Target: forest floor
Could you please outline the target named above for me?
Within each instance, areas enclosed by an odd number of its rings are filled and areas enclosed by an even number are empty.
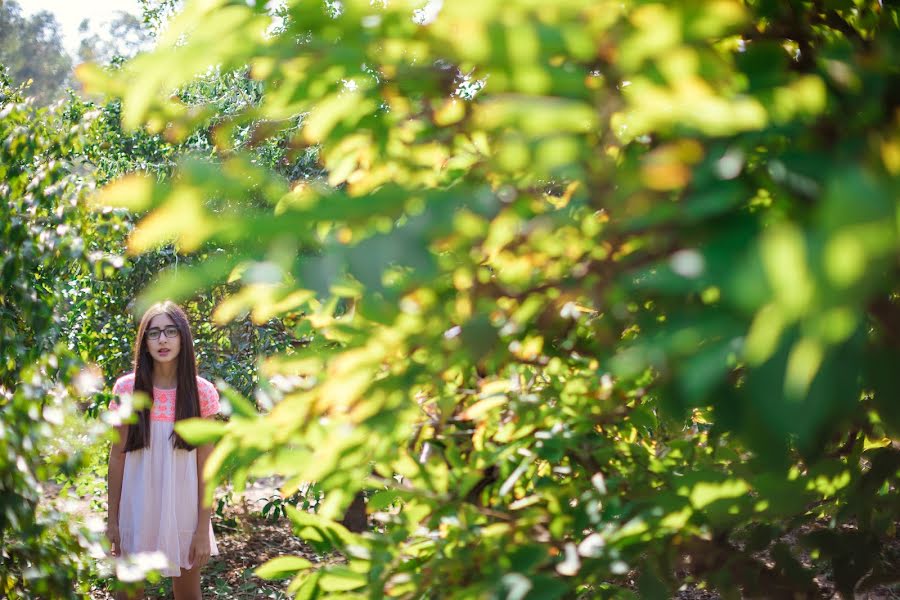
[[[264,517],[261,510],[269,500],[278,494],[278,482],[273,479],[263,479],[250,484],[238,501],[224,504],[221,514],[214,514],[212,518],[219,554],[211,558],[203,571],[201,584],[204,599],[254,600],[259,599],[281,600],[289,598],[284,589],[288,581],[268,581],[255,576],[254,569],[268,560],[283,555],[299,555],[311,562],[323,564],[341,559],[318,554],[293,534],[289,521],[285,516],[275,519]],[[147,583],[144,592],[148,600],[168,600],[172,598],[171,579],[162,578],[156,583]],[[66,507],[69,512],[82,519],[105,517],[92,508],[88,499],[68,499]],[[103,580],[96,582],[91,591],[92,600],[114,600]]]
[[[214,516],[215,534],[220,555],[211,558],[203,572],[201,584],[204,598],[244,600],[269,599],[278,600],[290,598],[283,590],[290,580],[268,581],[255,576],[254,571],[258,566],[275,557],[285,555],[301,556],[313,563],[327,563],[338,559],[319,555],[293,534],[289,520],[283,516],[273,519],[262,516],[262,508],[269,499],[279,493],[272,480],[263,480],[251,485],[238,504],[227,504],[221,516]],[[145,591],[146,598],[154,600],[172,599],[170,580],[164,579],[155,586],[148,585]],[[95,598],[106,600],[103,595]]]
[[[287,600],[290,596],[283,591],[288,581],[266,581],[254,575],[254,569],[271,558],[283,555],[298,555],[314,563],[326,564],[342,560],[338,555],[324,556],[315,552],[292,533],[289,520],[285,517],[272,519],[264,516],[262,510],[266,503],[278,496],[278,481],[272,478],[251,482],[238,500],[225,503],[213,520],[219,555],[211,558],[203,572],[202,581],[203,597],[209,599],[254,600],[258,599]],[[712,590],[688,584],[677,591],[673,597],[682,600],[716,600],[721,597]],[[171,580],[162,577],[156,584],[147,583],[144,596],[149,600],[172,599]],[[890,585],[876,588],[856,597],[860,600],[900,600],[900,586]],[[69,499],[66,508],[83,519],[100,517],[87,500]],[[822,598],[837,598],[829,573],[823,571],[816,578]],[[104,581],[98,580],[91,593],[93,600],[114,600]],[[893,550],[900,554],[900,540],[896,540],[896,546]],[[220,491],[219,498],[230,492]]]

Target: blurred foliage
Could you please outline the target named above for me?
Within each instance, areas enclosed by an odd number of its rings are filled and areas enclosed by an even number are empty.
[[[289,578],[298,597],[625,597],[669,597],[685,578],[712,584],[725,596],[810,597],[819,594],[816,566],[826,564],[844,597],[896,579],[897,563],[888,559],[898,517],[898,281],[898,179],[900,151],[898,9],[894,3],[865,1],[608,1],[408,3],[286,1],[276,23],[261,2],[191,1],[162,29],[156,49],[111,72],[85,66],[79,73],[87,88],[120,97],[122,124],[181,144],[203,130],[219,163],[180,158],[171,178],[131,175],[106,186],[94,202],[145,214],[127,243],[134,256],[174,243],[180,253],[227,250],[153,286],[149,294],[186,297],[225,280],[235,287],[212,314],[218,324],[249,314],[256,324],[278,319],[299,342],[265,360],[258,397],[273,407],[262,415],[238,393],[226,390],[233,412],[228,424],[183,425],[184,436],[219,442],[207,466],[213,479],[284,473],[286,497],[313,480],[326,493],[315,515],[285,506],[298,534],[317,548],[343,551],[349,563],[313,569],[304,559],[284,557],[261,567],[260,575]],[[212,73],[241,76],[258,94],[225,114],[215,102],[197,101],[185,91]],[[288,164],[314,155],[325,170],[326,182],[306,181],[259,159],[254,150],[275,142]],[[334,521],[362,488],[374,491],[367,504],[377,529],[354,535]]]
[[[92,25],[90,20],[86,18],[79,24],[79,31],[81,38],[77,54],[80,61],[89,61],[104,64],[133,57],[140,50],[149,46],[151,37],[143,21],[133,14],[122,11],[116,11],[115,15],[104,22],[98,27]]]
[[[86,250],[83,238],[93,234],[94,220],[83,201],[87,188],[74,172],[74,160],[80,150],[82,132],[89,126],[89,119],[76,123],[66,122],[59,109],[36,108],[24,100],[22,88],[13,87],[4,68],[0,65],[0,245],[3,249],[0,277],[0,470],[0,596],[7,598],[75,598],[86,592],[91,556],[102,556],[98,530],[42,505],[53,477],[77,475],[106,428],[101,424],[83,427],[74,401],[94,392],[99,375],[86,368],[66,344],[61,326],[66,300],[58,283],[74,272],[101,266]],[[72,430],[82,432],[78,448],[62,442]]]
[[[71,81],[72,60],[64,50],[60,25],[49,11],[40,11],[28,17],[24,14],[20,3],[15,0],[4,0],[0,5],[0,62],[6,66],[13,81],[24,83],[31,81],[27,93],[35,98],[37,102],[46,105],[61,98],[66,87]]]

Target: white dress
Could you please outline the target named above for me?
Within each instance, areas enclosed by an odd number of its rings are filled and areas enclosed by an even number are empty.
[[[165,576],[181,576],[181,569],[192,568],[189,558],[190,545],[197,525],[198,513],[198,477],[196,452],[174,448],[170,435],[174,429],[176,389],[167,390],[154,387],[150,418],[151,426],[149,447],[126,453],[119,509],[119,528],[122,553],[126,555],[145,552],[162,552],[169,564],[161,573]],[[218,392],[208,380],[197,377],[201,416],[208,417],[219,412]],[[113,388],[113,394],[120,395],[133,393],[134,373],[118,378]],[[219,555],[211,524],[209,534],[211,555]],[[111,410],[117,407],[114,399],[110,404]]]

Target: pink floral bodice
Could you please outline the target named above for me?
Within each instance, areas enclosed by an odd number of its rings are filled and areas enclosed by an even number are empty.
[[[153,387],[153,401],[150,413],[150,420],[175,422],[176,393],[176,389],[164,389]],[[198,376],[197,381],[201,417],[208,417],[219,412],[219,397],[218,392],[213,384],[207,380]],[[119,396],[132,393],[134,388],[134,373],[130,373],[119,378],[115,383],[112,391],[115,396]],[[110,410],[114,410],[119,406],[115,398],[109,404]]]

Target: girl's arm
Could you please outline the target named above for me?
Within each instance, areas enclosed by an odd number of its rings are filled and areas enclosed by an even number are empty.
[[[203,474],[206,461],[213,450],[213,445],[207,444],[196,448],[198,476],[198,519],[196,532],[204,535],[208,535],[210,526],[211,512],[211,505],[207,505],[204,501],[206,481]]]
[[[211,554],[210,529],[211,507],[204,502],[204,491],[206,483],[203,474],[206,461],[213,449],[213,445],[203,445],[196,448],[198,476],[198,513],[197,526],[194,533],[189,553],[189,561],[193,568],[203,567],[207,562]]]
[[[196,447],[198,498],[198,516],[196,528],[189,553],[189,560],[192,565],[201,567],[205,565],[210,556],[211,506],[206,504],[205,497],[206,480],[204,476],[205,463],[213,450],[213,445],[208,444]],[[218,393],[213,385],[205,379],[198,378],[199,405],[201,418],[209,418],[219,412]]]
[[[108,467],[108,513],[107,536],[113,546],[112,551],[114,556],[120,555],[120,540],[118,528],[119,522],[119,509],[125,460],[124,448],[128,429],[128,424],[117,426],[118,441],[111,443]]]

